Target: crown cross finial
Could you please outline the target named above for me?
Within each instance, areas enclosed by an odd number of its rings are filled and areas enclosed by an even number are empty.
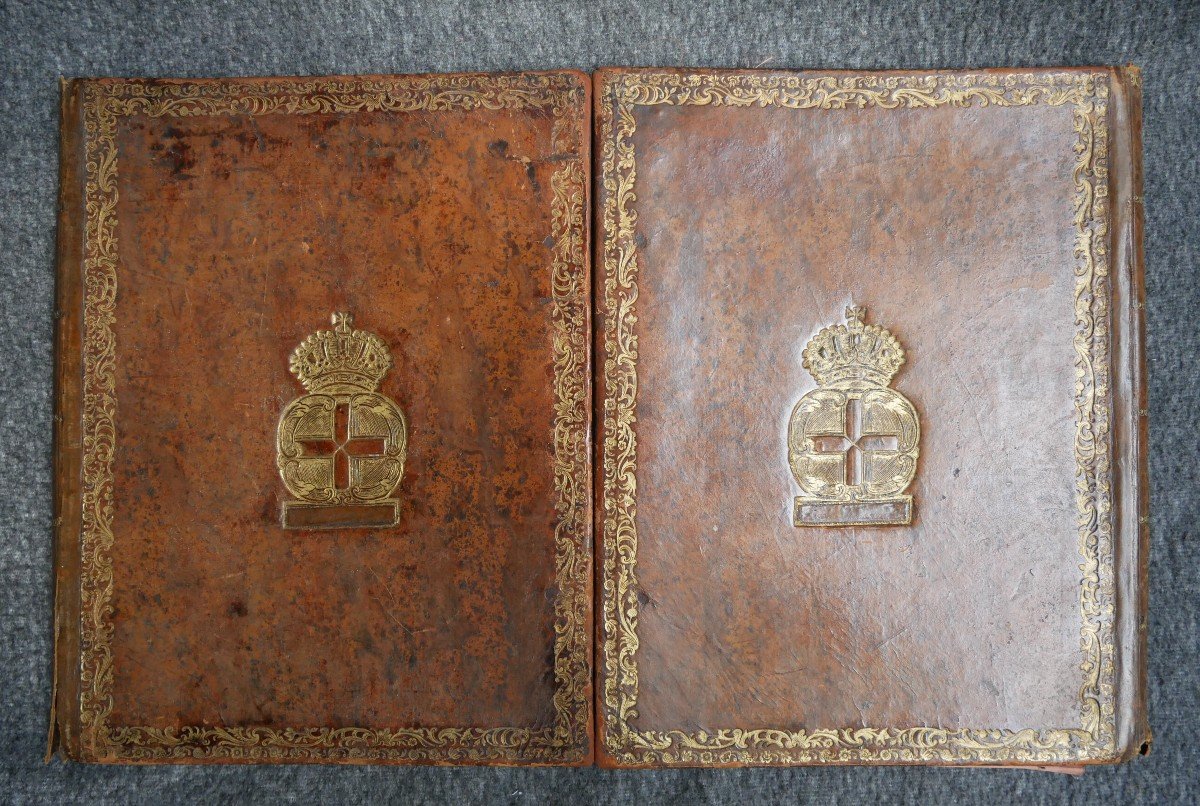
[[[332,314],[331,319],[335,332],[339,334],[344,334],[348,333],[353,322],[353,315],[347,312],[336,312]]]
[[[852,304],[845,308],[844,316],[847,322],[852,323],[863,324],[865,319],[866,309],[867,308]]]

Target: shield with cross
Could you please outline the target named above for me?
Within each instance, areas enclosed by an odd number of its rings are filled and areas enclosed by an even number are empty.
[[[794,522],[797,526],[901,525],[911,523],[913,511],[912,496],[904,494],[916,475],[920,427],[915,408],[903,395],[887,386],[905,358],[896,339],[886,329],[864,323],[865,310],[852,306],[846,312],[847,324],[823,328],[804,350],[804,363],[820,386],[803,396],[792,411],[788,435],[789,465],[803,493],[795,499]]]
[[[349,314],[334,314],[334,331],[319,331],[304,341],[291,356],[291,369],[310,392],[292,401],[284,410],[277,429],[277,463],[285,487],[298,501],[284,501],[282,519],[284,527],[311,529],[393,526],[398,516],[398,501],[389,497],[402,479],[407,447],[407,423],[403,412],[393,401],[375,390],[392,361],[384,343],[374,334],[351,329]]]

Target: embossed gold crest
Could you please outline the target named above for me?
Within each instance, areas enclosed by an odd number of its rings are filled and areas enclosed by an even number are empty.
[[[794,520],[795,526],[902,525],[912,523],[913,499],[904,493],[916,474],[920,425],[913,405],[902,395],[888,386],[905,359],[901,345],[886,328],[864,324],[865,308],[850,306],[845,311],[846,323],[823,328],[804,348],[803,363],[820,386],[802,397],[792,412],[788,435],[789,465],[803,493],[795,499]]]
[[[290,356],[290,369],[308,393],[292,401],[284,410],[277,429],[277,463],[284,485],[297,500],[283,502],[282,521],[285,528],[317,529],[391,526],[398,521],[398,501],[390,497],[403,476],[407,444],[407,418],[395,402],[375,390],[393,363],[385,343],[373,333],[351,329],[352,317],[347,313],[334,313],[332,331],[319,331],[305,339]]]

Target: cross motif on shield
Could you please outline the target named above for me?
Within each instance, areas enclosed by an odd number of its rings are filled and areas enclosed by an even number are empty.
[[[351,463],[356,459],[384,458],[387,454],[387,437],[363,436],[351,437],[349,432],[350,406],[349,401],[341,401],[335,406],[333,420],[333,434],[331,439],[316,439],[310,438],[298,439],[297,443],[303,448],[305,457],[327,457],[333,461],[334,488],[341,490],[348,489],[351,485]]]
[[[849,397],[844,410],[845,425],[841,434],[819,434],[810,437],[816,452],[824,454],[837,454],[843,457],[844,469],[844,484],[848,487],[860,487],[864,481],[863,465],[867,456],[879,452],[893,452],[899,448],[898,434],[863,434],[862,400],[858,397]]]

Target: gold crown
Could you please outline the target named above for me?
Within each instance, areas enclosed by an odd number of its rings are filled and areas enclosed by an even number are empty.
[[[842,389],[855,389],[873,386],[887,386],[905,360],[903,349],[889,331],[878,326],[864,324],[866,309],[852,304],[845,309],[846,324],[842,324],[826,327],[810,340],[803,352],[803,365],[813,376],[820,386]]]
[[[318,331],[305,339],[293,352],[288,367],[308,392],[339,393],[374,391],[391,366],[391,356],[385,343],[374,334],[349,328],[353,320],[351,314],[338,312],[331,316],[334,331]]]

